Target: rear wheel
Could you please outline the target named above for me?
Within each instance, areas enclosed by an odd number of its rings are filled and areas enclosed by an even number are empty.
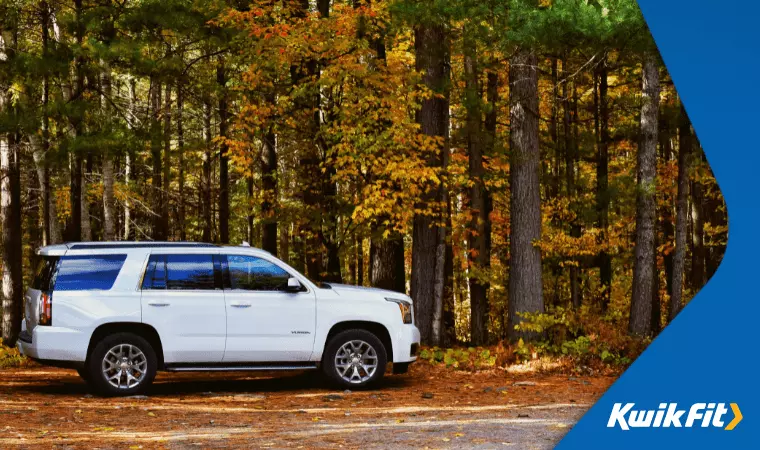
[[[88,380],[99,393],[111,396],[132,395],[144,392],[149,387],[156,375],[157,359],[154,350],[147,340],[138,335],[130,333],[116,333],[105,338],[95,347],[89,357],[86,371]]]
[[[383,377],[387,361],[386,350],[379,338],[369,331],[358,329],[354,329],[340,332],[328,342],[323,358],[322,369],[326,376],[337,385],[348,388],[362,388],[370,386],[376,383]]]

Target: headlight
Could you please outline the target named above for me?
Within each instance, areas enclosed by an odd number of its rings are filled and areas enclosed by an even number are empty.
[[[400,311],[403,323],[408,324],[413,324],[413,316],[412,305],[409,301],[399,299],[391,298],[386,298],[387,301],[395,303],[399,306]]]

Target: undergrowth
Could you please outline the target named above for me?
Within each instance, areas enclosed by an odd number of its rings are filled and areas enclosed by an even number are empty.
[[[0,369],[21,367],[27,364],[28,360],[24,356],[20,354],[17,348],[13,348],[4,346],[1,337],[0,340]]]

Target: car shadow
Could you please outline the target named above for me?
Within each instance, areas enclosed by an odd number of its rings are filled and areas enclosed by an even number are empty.
[[[276,372],[225,372],[221,373],[205,372],[179,373],[160,372],[146,394],[150,397],[167,397],[197,395],[243,394],[259,394],[291,392],[301,394],[307,392],[334,392],[343,390],[328,382],[320,373],[312,371],[290,373]],[[73,371],[71,377],[62,377],[43,383],[17,384],[13,390],[17,393],[72,396],[93,396],[95,392]],[[408,375],[385,376],[378,384],[368,389],[350,389],[368,392],[401,389],[413,384],[412,378]]]

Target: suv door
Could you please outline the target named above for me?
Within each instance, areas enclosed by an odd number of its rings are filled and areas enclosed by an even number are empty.
[[[221,267],[217,255],[207,253],[159,254],[150,255],[142,285],[142,321],[152,326],[158,331],[161,340],[166,363],[219,363],[224,355],[226,332],[226,321],[225,302],[221,278]]]
[[[225,284],[225,300],[227,307],[227,335],[224,362],[304,362],[309,360],[313,349],[315,333],[316,307],[315,293],[305,288],[300,292],[284,292],[291,274],[272,260],[250,255],[227,254],[223,261]]]

